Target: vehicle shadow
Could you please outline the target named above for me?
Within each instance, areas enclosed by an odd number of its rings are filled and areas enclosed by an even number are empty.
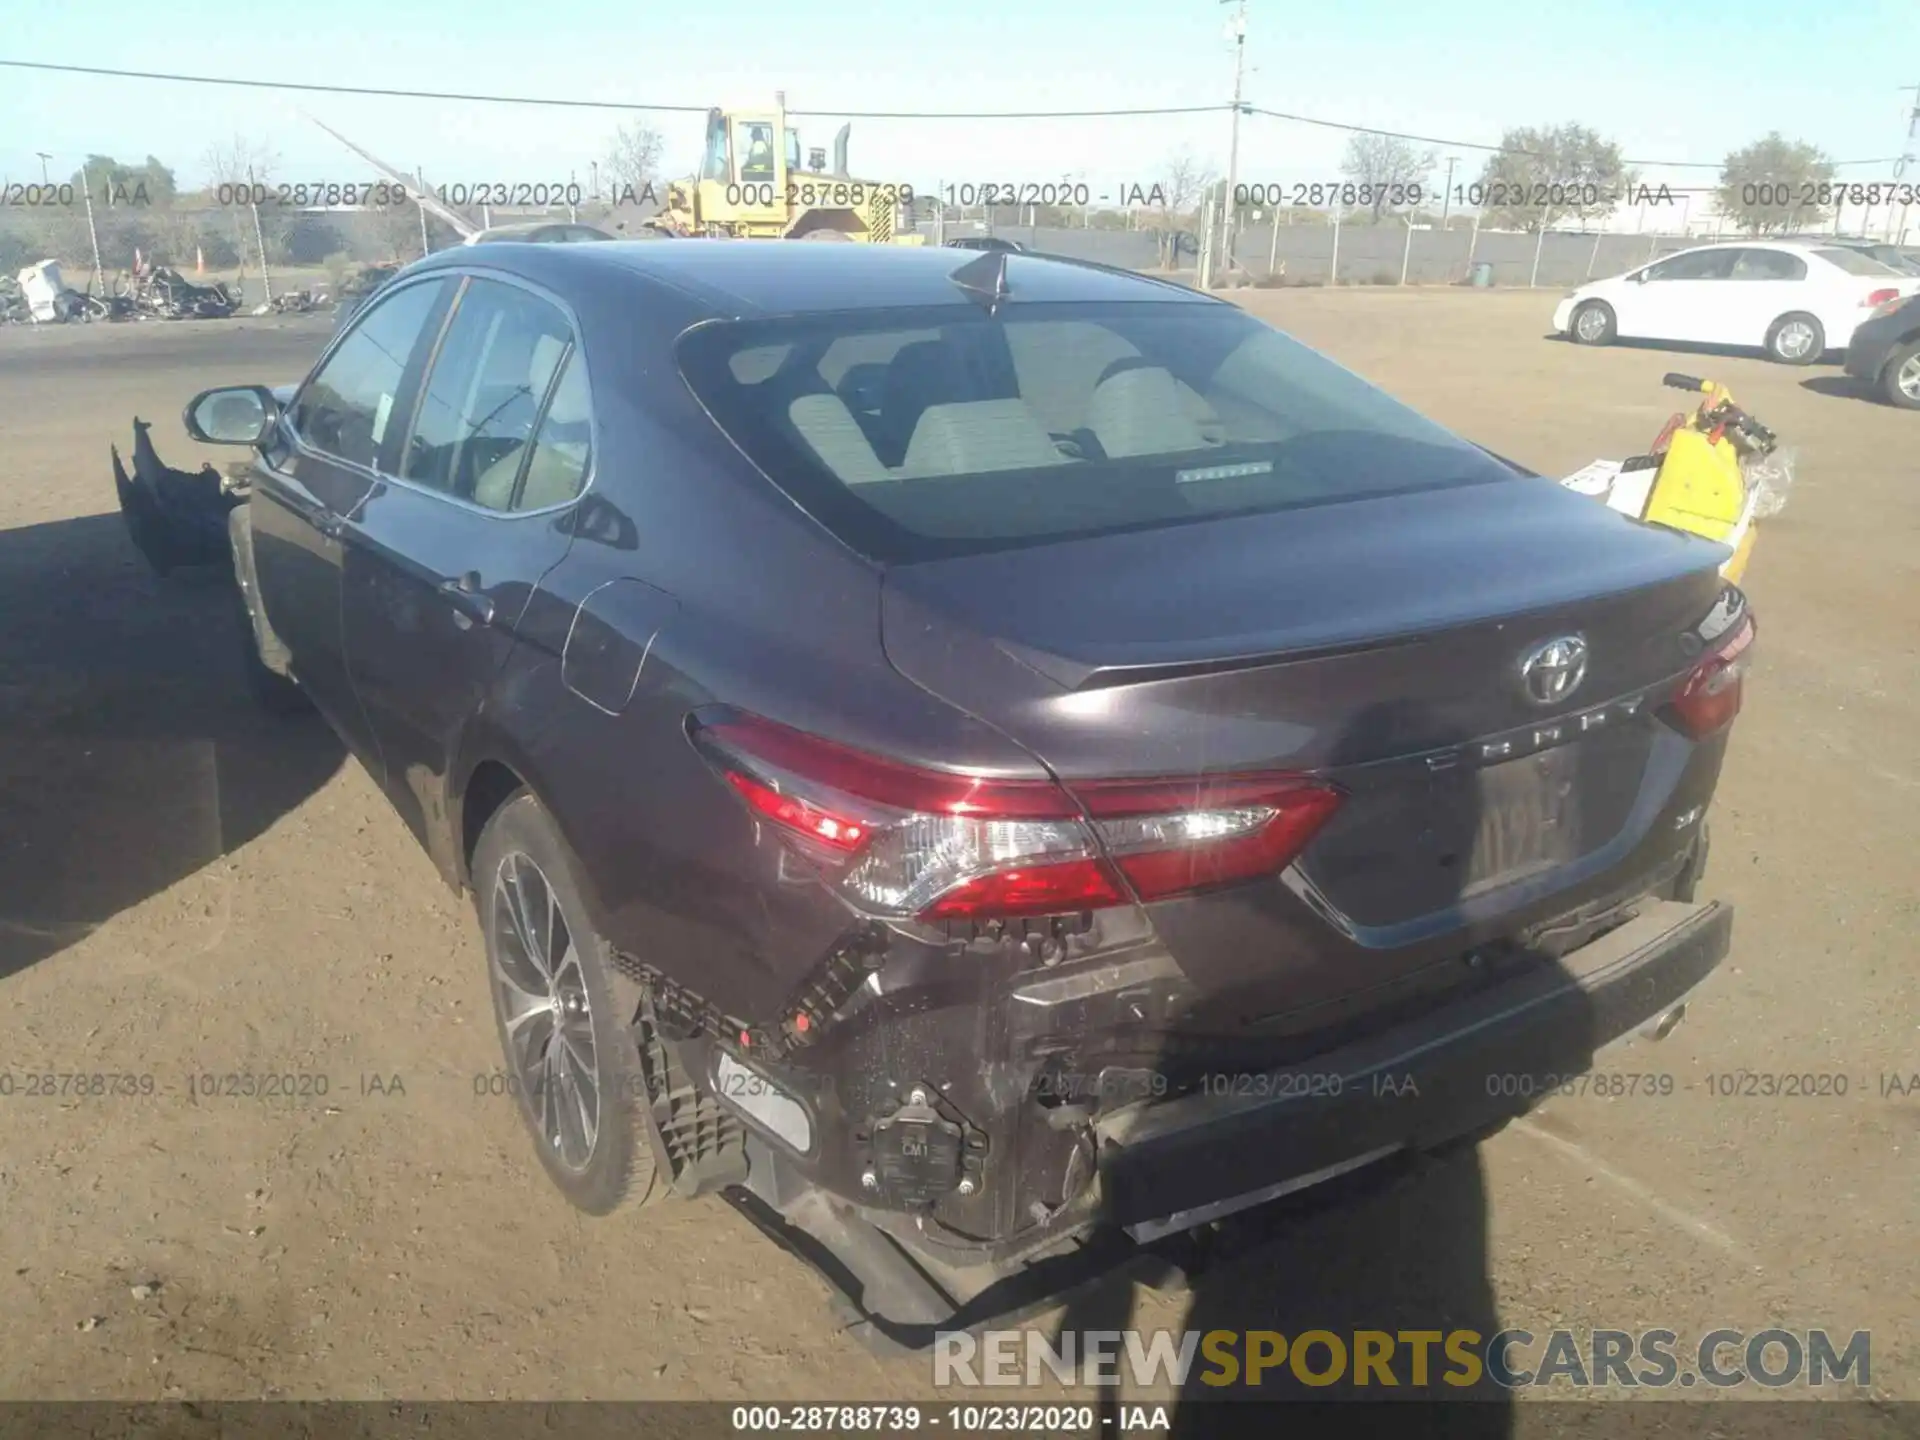
[[[250,841],[312,793],[338,769],[345,752],[314,716],[285,720],[258,712],[246,691],[238,594],[224,567],[179,572],[163,582],[142,561],[118,512],[0,530],[0,651],[0,980],[60,952],[106,921]]]
[[[1478,1143],[1530,1106],[1485,1063],[1469,1068],[1440,1054],[1401,1053],[1389,1063],[1386,1089],[1355,1075],[1336,1094],[1287,1098],[1302,1111],[1291,1134],[1320,1136],[1324,1149],[1301,1168],[1327,1164],[1326,1141],[1341,1155],[1371,1152],[1382,1133],[1414,1141],[1411,1149],[1165,1242],[1185,1284],[1181,1333],[1230,1332],[1223,1348],[1237,1363],[1223,1366],[1198,1349],[1171,1416],[1174,1436],[1271,1433],[1275,1416],[1238,1407],[1244,1401],[1296,1401],[1299,1420],[1338,1403],[1340,1434],[1369,1419],[1393,1430],[1491,1440],[1513,1434],[1512,1392],[1448,1350],[1450,1341],[1476,1355],[1503,1326],[1489,1273],[1488,1200]],[[1438,909],[1458,902],[1479,848],[1512,843],[1503,816],[1483,826],[1482,782],[1469,767],[1434,778],[1422,853],[1446,876],[1408,876],[1408,890]],[[1424,705],[1393,701],[1362,712],[1333,746],[1330,769],[1368,765],[1385,755],[1452,751],[1468,738]],[[1493,1061],[1502,1072],[1573,1074],[1590,1069],[1596,1049],[1592,1008],[1576,998],[1550,1045]],[[1137,1286],[1117,1273],[1068,1298],[1056,1332],[1121,1331],[1138,1324]],[[1448,1001],[1558,963],[1543,952],[1518,951],[1437,978]],[[1577,801],[1602,779],[1578,746],[1566,755],[1573,802],[1558,815],[1577,854],[1597,842]],[[1384,1343],[1389,1381],[1357,1365],[1356,1332],[1371,1332],[1375,1355]],[[1119,1392],[1108,1390],[1100,1399],[1101,1430],[1122,1429]],[[1360,1044],[1390,1021],[1352,1021],[1349,1039]],[[1266,1367],[1253,1374],[1251,1332],[1265,1332]],[[1384,1132],[1371,1130],[1370,1107],[1397,1107]],[[1453,1116],[1471,1117],[1470,1131],[1454,1135],[1446,1127]],[[1432,990],[1407,1013],[1435,1003]]]
[[[1615,337],[1606,348],[1657,353],[1738,359],[1757,360],[1772,364],[1765,350],[1758,346],[1735,346],[1697,342]],[[1827,350],[1815,364],[1838,365],[1844,361],[1844,351]],[[1570,345],[1574,343],[1569,335],[1550,331],[1544,333],[1542,338]]]
[[[1878,398],[1869,384],[1843,372],[1837,375],[1821,375],[1810,377],[1800,382],[1800,388],[1818,395],[1874,403],[1878,403]]]

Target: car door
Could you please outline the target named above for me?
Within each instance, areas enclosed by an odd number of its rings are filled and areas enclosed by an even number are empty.
[[[354,752],[377,777],[383,772],[377,743],[347,674],[342,623],[343,528],[377,483],[378,460],[397,425],[394,409],[405,387],[406,373],[436,328],[449,290],[445,279],[434,277],[396,287],[371,300],[344,330],[294,396],[253,467],[253,496],[249,511],[260,598],[271,625],[290,653],[292,669],[300,684]]]
[[[567,518],[586,481],[592,452],[586,369],[571,314],[552,297],[497,276],[463,280],[428,367],[412,395],[392,478],[380,477],[347,530],[343,602],[348,668],[385,754],[387,793],[437,861],[446,862],[447,779],[462,735],[516,641],[518,623],[541,579],[565,554],[572,538]]]
[[[1620,316],[1619,333],[1642,338],[1711,343],[1702,332],[1713,325],[1712,312],[1718,297],[1717,288],[1730,273],[1735,251],[1729,248],[1682,252],[1647,268],[1625,316]]]
[[[1744,346],[1761,346],[1773,321],[1789,311],[1810,308],[1807,296],[1808,265],[1804,259],[1790,251],[1767,248],[1744,248],[1736,251],[1728,279],[1718,285],[1709,303],[1708,326],[1701,337],[1716,343]]]

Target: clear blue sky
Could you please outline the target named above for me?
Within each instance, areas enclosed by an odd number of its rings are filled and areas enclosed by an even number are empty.
[[[1210,0],[982,0],[963,3],[775,4],[762,0],[671,6],[587,0],[539,5],[488,0],[331,0],[317,6],[102,0],[63,8],[35,7],[6,25],[0,58],[341,83],[689,104],[759,105],[783,87],[793,109],[948,110],[1223,104],[1231,92],[1230,7]],[[1305,5],[1249,0],[1247,100],[1331,120],[1493,143],[1507,126],[1578,121],[1600,130],[1636,159],[1716,162],[1729,150],[1776,128],[1842,159],[1899,155],[1912,98],[1897,87],[1920,83],[1920,4],[1913,0],[1766,0],[1706,9],[1665,0],[1618,0],[1603,7],[1523,0]],[[208,146],[241,134],[279,152],[282,179],[371,179],[364,165],[299,116],[304,108],[389,160],[441,182],[585,178],[625,114],[239,90],[0,69],[0,178],[37,180],[43,149],[60,177],[90,151],[135,161],[153,152],[192,186],[205,178]],[[854,174],[913,183],[1083,178],[1097,188],[1158,177],[1182,147],[1224,172],[1230,120],[1224,112],[1200,116],[1045,121],[854,121],[851,151]],[[1247,181],[1336,179],[1346,134],[1258,117],[1243,121],[1239,175]],[[646,115],[665,138],[668,173],[690,171],[699,146],[699,115]],[[839,121],[822,115],[798,120],[804,145],[828,145]],[[1713,172],[1648,170],[1649,180],[1706,185]],[[1463,160],[1456,181],[1478,174],[1480,155],[1438,146]],[[1843,179],[1886,178],[1889,166],[1842,170]]]

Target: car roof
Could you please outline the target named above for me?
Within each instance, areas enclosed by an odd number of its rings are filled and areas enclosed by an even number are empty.
[[[470,239],[475,242],[506,241],[521,237],[533,236],[552,231],[586,231],[599,235],[607,234],[597,227],[581,222],[561,220],[544,220],[529,222],[521,222],[492,227],[478,232]]]
[[[563,290],[578,291],[614,271],[675,289],[705,302],[718,315],[741,317],[872,309],[902,309],[952,304],[964,298],[951,276],[964,265],[981,263],[980,253],[946,247],[691,239],[667,246],[629,239],[577,246],[501,246],[484,263]],[[1003,251],[1009,302],[1084,303],[1114,302],[1227,303],[1175,283],[1095,263]],[[421,268],[477,263],[471,251],[446,250],[416,264]]]
[[[1802,253],[1821,248],[1828,248],[1833,243],[1825,240],[1766,238],[1757,237],[1750,239],[1734,239],[1717,241],[1689,247],[1685,250],[1669,252],[1665,259],[1677,254],[1726,249],[1766,249]]]

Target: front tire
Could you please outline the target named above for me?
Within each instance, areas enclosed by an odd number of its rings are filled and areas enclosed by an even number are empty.
[[[1817,318],[1803,312],[1793,312],[1778,318],[1766,333],[1765,347],[1771,358],[1780,363],[1795,365],[1809,365],[1818,361],[1824,353],[1826,346],[1823,328]]]
[[[1569,320],[1569,335],[1578,345],[1603,346],[1612,343],[1617,333],[1617,320],[1612,307],[1601,301],[1588,301],[1578,307]]]
[[[574,861],[549,814],[530,792],[521,791],[500,807],[483,830],[472,861],[473,891],[487,953],[488,977],[507,1078],[547,1175],[572,1205],[600,1217],[625,1204],[642,1205],[665,1191],[646,1125],[646,1086],[629,1020],[618,1008],[609,946],[593,929],[575,875]]]
[[[1901,408],[1920,409],[1920,340],[1915,340],[1895,349],[1882,371],[1880,389],[1887,402]]]

